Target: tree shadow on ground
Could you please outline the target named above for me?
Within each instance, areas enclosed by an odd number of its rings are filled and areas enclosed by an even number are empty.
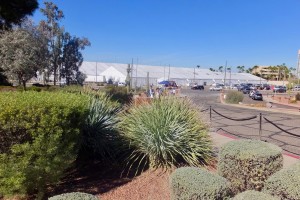
[[[90,161],[83,164],[77,165],[67,170],[67,174],[57,185],[49,186],[47,193],[44,198],[49,198],[49,197],[64,193],[75,192],[82,192],[91,194],[96,195],[105,193],[117,187],[119,187],[133,180],[134,177],[140,175],[142,170],[138,169],[138,173],[135,175],[137,168],[134,168],[128,172],[124,173],[124,166],[110,163],[106,162],[96,161]]]

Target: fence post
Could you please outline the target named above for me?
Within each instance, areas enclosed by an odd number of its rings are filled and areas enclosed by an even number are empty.
[[[212,115],[211,106],[210,106],[209,110],[210,108],[210,123],[211,121]]]
[[[261,141],[262,131],[262,113],[260,113],[259,118],[259,138]]]

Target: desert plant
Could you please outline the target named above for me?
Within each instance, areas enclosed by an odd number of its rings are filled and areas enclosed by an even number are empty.
[[[88,98],[82,95],[42,92],[1,92],[0,97],[0,194],[8,195],[34,193],[38,191],[38,198],[42,197],[47,184],[57,183],[62,176],[65,169],[69,167],[76,157],[78,148],[77,146],[82,122],[86,115]]]
[[[229,180],[232,184],[233,191],[235,194],[246,190],[260,190],[263,188],[264,184],[268,177],[274,173],[282,168],[283,162],[282,152],[281,148],[275,145],[257,140],[238,140],[236,141],[232,141],[224,145],[221,149],[219,154],[218,171],[219,174]]]
[[[178,200],[196,199],[217,200],[222,200],[230,197],[231,192],[230,191],[230,183],[224,178],[220,176],[211,173],[206,170],[198,168],[192,167],[183,167],[177,169],[171,174],[170,179],[171,195],[171,199]]]
[[[273,196],[272,196],[269,194],[265,194],[265,193],[252,190],[250,190],[240,193],[233,198],[232,200],[280,200],[280,198]]]
[[[100,199],[95,196],[94,195],[80,192],[73,192],[71,193],[66,193],[54,196],[49,198],[48,200],[98,200]]]
[[[225,102],[227,103],[234,104],[238,104],[238,103],[243,101],[244,96],[242,92],[236,91],[229,91],[226,95],[226,97]]]
[[[300,164],[299,162],[286,169],[281,170],[278,172],[274,174],[266,181],[264,189],[264,192],[274,195],[278,196],[282,199],[291,200],[296,200],[300,199],[300,189],[299,191],[300,185]]]
[[[212,145],[211,140],[208,134],[208,126],[206,122],[204,122],[203,117],[197,108],[189,99],[170,97],[163,97],[165,98],[155,99],[150,103],[146,103],[138,105],[132,105],[126,109],[120,116],[119,129],[125,141],[129,144],[133,151],[128,160],[128,163],[132,164],[136,162],[138,163],[142,163],[153,168],[169,168],[173,166],[177,166],[181,163],[185,163],[192,166],[199,166],[208,163],[212,157]]]
[[[91,97],[89,105],[88,115],[84,122],[82,138],[82,151],[81,153],[99,157],[103,159],[112,159],[114,158],[119,145],[120,139],[118,134],[115,128],[117,121],[117,113],[120,108],[120,104],[111,100],[108,96],[103,93],[98,93],[98,95]]]

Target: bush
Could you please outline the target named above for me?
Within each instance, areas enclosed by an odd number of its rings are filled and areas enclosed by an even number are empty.
[[[117,103],[112,101],[108,96],[103,93],[99,93],[99,94],[91,99],[89,104],[89,108],[88,115],[84,122],[82,140],[82,148],[81,155],[85,156],[87,155],[104,159],[114,159],[117,152],[116,151],[120,145],[120,139],[115,126],[117,122],[117,112],[119,111],[120,105]]]
[[[138,105],[133,105],[120,114],[119,128],[123,137],[128,143],[133,150],[133,152],[129,159],[128,163],[141,163],[145,161],[145,165],[155,168],[169,168],[173,166],[177,166],[181,163],[186,163],[192,166],[199,166],[208,163],[212,157],[212,145],[211,140],[208,134],[208,126],[204,121],[197,108],[188,99],[171,97],[164,97],[166,98],[155,99],[150,103],[146,103]]]
[[[281,148],[272,144],[264,142],[257,140],[236,140],[238,141],[233,141],[226,144],[222,147],[219,154],[218,171],[219,174],[227,179],[232,182],[233,191],[235,194],[246,190],[260,190],[262,189],[267,178],[275,172],[282,168],[283,162],[282,152]]]
[[[78,192],[74,192],[70,193],[66,193],[59,195],[54,196],[49,198],[48,200],[98,200],[100,199],[95,196],[90,194]]]
[[[125,87],[119,87],[112,85],[107,85],[104,90],[107,95],[111,96],[112,100],[118,101],[118,102],[122,104],[126,104],[130,102],[131,102],[132,98],[132,94],[128,94],[127,92],[127,88]]]
[[[299,200],[300,198],[300,189],[299,191],[300,185],[300,164],[299,162],[286,169],[284,169],[278,172],[273,175],[266,181],[264,189],[264,192],[274,195],[278,196],[282,199],[293,200]]]
[[[271,195],[256,191],[250,190],[248,191],[246,191],[239,194],[235,196],[232,200],[281,200],[277,197],[271,196]]]
[[[75,160],[77,153],[77,145],[81,127],[86,115],[88,99],[86,96],[60,93],[38,92],[1,92],[0,97],[0,194],[5,195],[37,193],[42,196],[47,184],[57,183],[63,174],[64,170]]]
[[[226,97],[225,102],[227,103],[234,104],[238,104],[238,103],[243,101],[244,96],[242,92],[236,91],[229,91],[226,95]]]
[[[193,167],[183,167],[177,169],[171,174],[170,179],[171,195],[171,199],[178,200],[196,199],[217,200],[222,200],[230,197],[230,183],[224,178],[214,174],[202,169]]]

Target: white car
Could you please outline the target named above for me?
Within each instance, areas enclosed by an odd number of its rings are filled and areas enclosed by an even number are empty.
[[[300,91],[300,85],[296,85],[295,87],[294,85],[293,91]]]
[[[213,86],[209,88],[211,92],[212,91],[220,91],[224,88],[222,86],[218,85],[217,86]]]
[[[117,86],[118,85],[120,87],[126,86],[126,83],[124,82],[118,82]]]

